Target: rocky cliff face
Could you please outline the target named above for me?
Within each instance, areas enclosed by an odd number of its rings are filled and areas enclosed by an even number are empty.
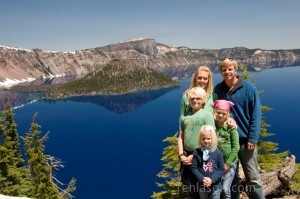
[[[217,50],[191,49],[184,47],[172,47],[167,45],[156,43],[154,39],[139,39],[129,40],[115,44],[97,48],[81,50],[74,52],[57,52],[43,51],[39,49],[29,50],[0,46],[0,82],[11,80],[21,81],[33,78],[69,75],[85,74],[97,69],[106,63],[114,59],[128,59],[144,67],[148,67],[164,73],[172,77],[185,78],[190,77],[198,65],[208,65],[214,70],[218,70],[218,63],[223,59],[227,57],[232,57],[248,66],[249,70],[254,70],[258,71],[266,68],[290,66],[300,64],[300,49],[288,50],[269,50],[238,48],[229,48]]]

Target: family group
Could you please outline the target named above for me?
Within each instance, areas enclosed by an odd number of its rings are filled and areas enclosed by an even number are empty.
[[[261,117],[261,104],[258,92],[255,86],[250,82],[237,75],[238,65],[237,61],[231,58],[227,58],[220,62],[220,70],[223,80],[213,88],[212,73],[208,67],[204,66],[199,67],[193,75],[190,88],[184,93],[181,102],[178,144],[179,157],[181,164],[180,172],[182,182],[187,191],[187,198],[213,199],[228,198],[236,199],[240,197],[238,169],[240,164],[244,172],[248,189],[246,190],[250,199],[264,199],[264,194],[259,172],[257,145],[260,133]]]

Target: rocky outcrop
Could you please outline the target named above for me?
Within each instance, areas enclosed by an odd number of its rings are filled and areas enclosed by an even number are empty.
[[[275,50],[271,51],[267,50],[263,51],[264,50],[256,50],[252,56],[252,64],[256,70],[259,70],[272,67],[279,67],[290,66],[297,62],[299,62],[299,57],[296,52],[284,50]]]
[[[71,52],[55,52],[43,51],[38,49],[30,50],[19,49],[6,47],[0,47],[0,83],[8,79],[13,80],[21,80],[33,78],[48,77],[55,76],[72,75],[76,75],[85,74],[95,70],[98,67],[103,64],[107,63],[110,59],[104,54],[95,50],[91,51],[87,50],[83,51]]]
[[[300,49],[286,50],[274,50],[248,49],[243,47],[235,48],[226,48],[217,50],[195,49],[190,49],[186,47],[172,47],[164,44],[156,43],[154,39],[137,39],[129,40],[115,44],[90,49],[80,50],[73,52],[61,52],[43,51],[39,49],[29,50],[0,46],[0,84],[9,80],[21,81],[43,77],[86,74],[99,68],[110,61],[116,59],[128,59],[138,64],[142,67],[148,67],[173,77],[182,78],[189,78],[198,65],[209,65],[215,72],[218,68],[218,63],[223,59],[227,57],[232,57],[245,64],[249,70],[259,71],[267,68],[291,66],[300,64]]]
[[[141,38],[139,39],[127,40],[123,42],[117,43],[119,44],[114,44],[102,47],[97,48],[95,49],[105,53],[106,54],[113,54],[118,52],[127,51],[132,51],[132,50],[144,55],[149,56],[156,56],[158,52],[157,45],[157,44],[154,39],[148,39]]]

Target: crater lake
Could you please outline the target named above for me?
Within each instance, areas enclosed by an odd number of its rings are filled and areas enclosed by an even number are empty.
[[[24,136],[29,129],[34,114],[38,113],[36,121],[41,127],[42,135],[49,133],[49,138],[45,143],[45,154],[49,154],[62,160],[65,167],[55,173],[61,182],[68,183],[73,176],[77,181],[77,189],[74,193],[75,198],[83,199],[106,198],[149,198],[154,191],[159,191],[155,183],[162,181],[155,176],[162,168],[161,158],[163,149],[166,145],[161,141],[169,136],[173,136],[178,129],[179,113],[182,94],[189,86],[191,80],[181,80],[181,87],[120,95],[108,96],[89,96],[75,97],[63,100],[46,100],[40,99],[40,93],[14,93],[14,96],[25,96],[19,107],[14,110],[19,135]],[[279,68],[264,70],[260,72],[250,72],[257,88],[264,91],[261,97],[262,104],[271,107],[271,111],[265,113],[266,121],[270,125],[269,132],[276,133],[268,139],[279,144],[279,152],[288,150],[299,158],[300,154],[300,147],[295,140],[300,138],[295,126],[300,120],[297,115],[300,111],[299,101],[300,97],[299,87],[300,83],[300,67],[293,67]],[[222,80],[219,73],[213,73],[214,86]],[[4,92],[0,94],[5,96]]]

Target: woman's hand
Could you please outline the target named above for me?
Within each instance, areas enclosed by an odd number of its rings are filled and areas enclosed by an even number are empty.
[[[192,163],[192,161],[193,155],[189,155],[188,157],[184,156],[181,156],[180,159],[184,165],[191,165]]]

